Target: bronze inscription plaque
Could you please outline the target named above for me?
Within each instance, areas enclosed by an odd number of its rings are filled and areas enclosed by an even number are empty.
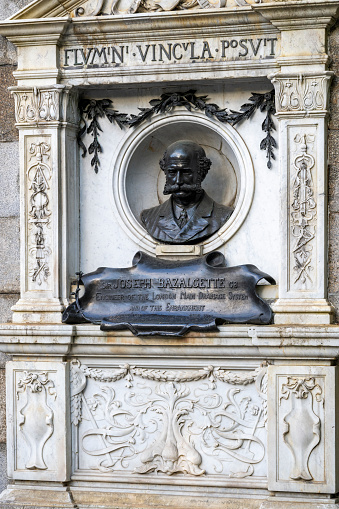
[[[217,252],[211,253],[203,257],[182,261],[159,260],[138,251],[133,260],[133,266],[129,268],[114,268],[102,267],[89,274],[80,274],[79,283],[84,285],[85,291],[82,297],[76,291],[76,299],[64,312],[63,321],[67,323],[84,323],[88,322],[99,324],[102,330],[116,330],[129,329],[136,335],[158,335],[181,336],[191,330],[204,332],[217,331],[217,325],[224,323],[240,323],[269,324],[272,317],[272,312],[268,304],[256,294],[256,284],[262,279],[266,279],[270,284],[275,284],[274,279],[253,265],[243,265],[227,268],[223,254]]]

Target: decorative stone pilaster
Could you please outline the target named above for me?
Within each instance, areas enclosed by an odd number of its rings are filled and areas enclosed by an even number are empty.
[[[67,301],[69,284],[68,279],[69,270],[74,273],[77,268],[78,238],[77,218],[78,196],[77,178],[78,172],[76,137],[78,123],[77,94],[69,87],[55,85],[54,87],[29,89],[18,87],[11,89],[15,99],[16,124],[19,130],[20,150],[21,225],[21,298],[13,308],[13,322],[53,323],[61,321],[61,312]]]
[[[279,121],[279,138],[281,197],[280,223],[281,255],[280,266],[279,299],[274,305],[275,323],[327,324],[331,321],[332,309],[327,300],[327,148],[326,144],[328,91],[331,78],[331,72],[326,72],[320,75],[294,75],[276,74],[271,78],[276,90],[276,108]]]

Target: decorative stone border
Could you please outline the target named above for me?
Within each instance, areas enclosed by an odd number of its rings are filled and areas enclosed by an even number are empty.
[[[158,113],[169,114],[175,107],[183,106],[189,111],[203,111],[207,117],[223,123],[228,123],[233,126],[242,121],[251,118],[258,109],[262,112],[266,112],[266,116],[262,124],[262,130],[267,133],[260,143],[260,150],[266,150],[267,166],[270,170],[275,157],[273,149],[277,147],[276,141],[271,134],[275,129],[272,117],[276,112],[275,105],[275,90],[265,93],[252,93],[248,103],[242,105],[239,112],[233,110],[221,109],[216,103],[208,103],[208,95],[196,97],[194,89],[186,92],[164,93],[157,99],[151,99],[149,108],[139,108],[140,112],[136,115],[121,113],[113,108],[113,102],[109,99],[98,100],[85,98],[80,101],[79,106],[81,117],[83,124],[78,134],[78,143],[83,151],[83,158],[87,153],[92,154],[91,165],[97,174],[100,164],[99,153],[103,152],[98,138],[102,130],[98,118],[106,117],[112,123],[116,123],[121,129],[126,126],[134,128]],[[82,139],[86,133],[92,135],[93,140],[87,148]]]
[[[133,154],[142,141],[163,126],[170,126],[176,123],[187,122],[199,124],[213,131],[227,142],[237,160],[239,169],[239,189],[235,209],[229,221],[215,234],[202,244],[202,254],[206,254],[219,248],[236,233],[244,221],[250,209],[254,192],[254,171],[252,161],[246,145],[235,129],[228,124],[221,124],[197,112],[191,113],[182,111],[174,113],[169,117],[158,116],[152,119],[147,127],[139,126],[132,132],[128,132],[119,145],[113,157],[112,177],[113,181],[113,206],[117,217],[121,225],[130,238],[148,253],[155,255],[158,243],[149,235],[136,219],[128,202],[126,190],[126,174]]]

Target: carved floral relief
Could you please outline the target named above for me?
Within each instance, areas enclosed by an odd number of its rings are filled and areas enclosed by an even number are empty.
[[[28,144],[28,157],[27,180],[29,197],[28,214],[29,246],[29,275],[34,286],[43,286],[47,281],[50,275],[49,257],[52,252],[50,245],[49,233],[51,225],[50,195],[50,183],[52,176],[52,170],[49,163],[51,146],[47,142],[45,137],[44,141],[33,142]]]
[[[48,405],[47,398],[48,395],[56,399],[56,394],[53,381],[49,379],[48,372],[23,372],[23,377],[18,380],[17,387],[17,398],[20,402],[22,398],[21,394],[25,393],[26,401],[19,411],[18,426],[28,446],[29,454],[25,463],[25,468],[31,470],[44,470],[48,468],[44,459],[44,449],[45,445],[54,432],[54,414],[52,408]]]
[[[195,9],[206,9],[226,7],[227,0],[124,0],[89,0],[72,12],[76,16],[95,16],[106,15],[129,14],[133,14],[137,12],[147,12],[166,11]],[[248,5],[247,0],[231,0],[232,6],[239,6]]]
[[[296,155],[293,160],[291,195],[291,231],[294,242],[292,245],[292,250],[293,256],[292,260],[293,268],[292,285],[302,289],[308,289],[312,286],[314,277],[312,274],[316,262],[314,258],[314,241],[316,233],[316,205],[314,187],[314,180],[313,173],[315,169],[315,158],[310,154],[310,150],[313,145],[315,140],[315,136],[310,134],[303,133],[295,135],[294,139]]]
[[[12,91],[15,101],[15,116],[17,124],[49,124],[53,122],[65,121],[76,124],[79,120],[78,105],[78,93],[70,87],[61,87],[59,88],[41,89],[34,87],[35,88],[20,89],[20,87],[13,88]]]
[[[283,77],[276,76],[271,80],[274,84],[276,92],[276,105],[277,113],[304,111],[318,111],[327,109],[328,89],[331,77],[330,75],[320,76],[309,76],[297,75],[299,76]]]
[[[229,477],[242,478],[258,475],[262,477],[266,472],[266,368],[259,368],[252,372],[232,372],[211,366],[194,371],[151,369],[126,365],[114,370],[103,370],[82,365],[78,362],[73,362],[71,372],[71,416],[74,427],[74,469],[78,472],[85,470],[149,475],[158,472],[169,475],[182,474],[197,476],[220,475]]]
[[[314,479],[309,467],[309,460],[312,453],[321,440],[321,424],[320,417],[314,412],[314,401],[324,404],[323,395],[323,390],[314,377],[307,377],[303,378],[295,377],[287,377],[287,383],[281,385],[280,399],[291,400],[290,411],[283,418],[283,439],[290,450],[293,458],[293,464],[289,479],[305,481],[310,481]]]
[[[54,121],[59,120],[59,98],[60,90],[41,90],[34,88],[33,90],[21,92],[14,91],[16,122],[19,123],[37,123],[45,121]]]

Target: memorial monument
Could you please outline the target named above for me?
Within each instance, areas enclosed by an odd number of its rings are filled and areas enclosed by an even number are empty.
[[[12,322],[0,324],[0,350],[12,356],[6,365],[8,486],[0,496],[0,508],[144,509],[148,508],[333,509],[339,505],[338,397],[339,326],[333,323],[334,308],[328,300],[327,183],[328,98],[332,76],[327,50],[329,30],[339,15],[336,0],[262,1],[244,0],[213,1],[35,0],[0,25],[0,33],[16,46],[19,55],[12,92],[20,146],[20,201],[21,283],[20,298],[12,308]]]

